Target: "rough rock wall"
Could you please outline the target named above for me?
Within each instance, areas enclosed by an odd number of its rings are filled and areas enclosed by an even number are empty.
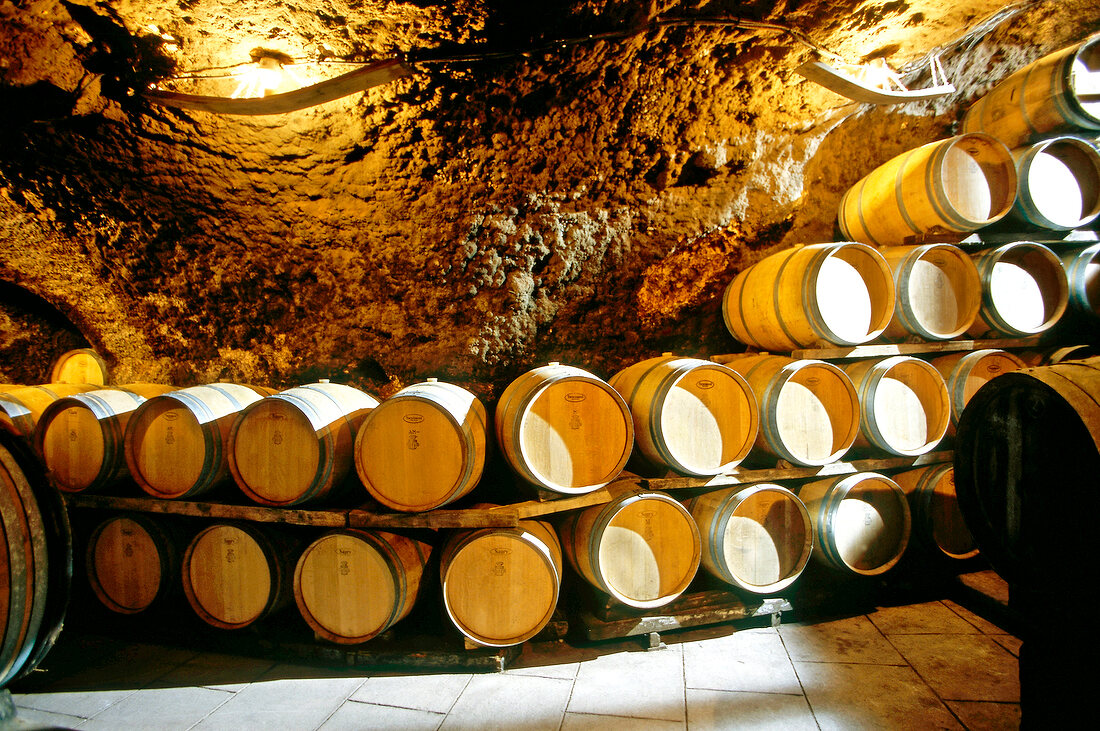
[[[896,153],[949,134],[964,106],[1001,77],[1034,58],[1100,30],[1100,6],[1081,0],[1031,2],[966,53],[946,52],[942,60],[960,91],[937,102],[878,108],[852,104],[793,73],[811,52],[788,33],[708,25],[654,25],[660,18],[734,16],[793,27],[847,58],[885,57],[896,67],[961,34],[1001,4],[983,0],[753,2],[558,0],[528,11],[510,0],[233,3],[142,0],[7,2],[0,3],[0,132],[0,277],[51,302],[109,360],[117,382],[151,380],[185,385],[229,379],[283,387],[325,377],[383,393],[430,375],[461,383],[490,398],[522,371],[551,359],[579,365],[602,375],[662,351],[704,355],[740,349],[723,327],[717,304],[724,286],[742,267],[783,246],[835,239],[835,206],[848,186]],[[299,56],[323,54],[360,60],[408,57],[415,75],[327,104],[284,116],[240,117],[178,111],[145,103],[134,91],[188,69],[223,65],[259,45]],[[178,82],[176,89],[229,93],[234,79]],[[496,54],[479,60],[439,61],[465,53]],[[607,30],[622,37],[589,41]]]

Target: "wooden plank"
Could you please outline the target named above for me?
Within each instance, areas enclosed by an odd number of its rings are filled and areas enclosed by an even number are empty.
[[[392,59],[368,65],[354,71],[294,91],[257,98],[236,99],[221,97],[185,94],[158,90],[145,91],[142,96],[150,102],[166,106],[222,114],[255,116],[277,114],[299,110],[340,98],[411,74],[412,70],[402,62]]]
[[[232,520],[339,528],[348,526],[347,510],[306,510],[220,503],[164,500],[149,498],[123,497],[103,495],[65,494],[66,504],[74,507],[119,510]]]
[[[704,625],[768,616],[794,609],[785,598],[766,598],[745,600],[732,592],[713,590],[683,596],[670,604],[657,609],[632,613],[609,613],[606,619],[597,616],[592,611],[581,611],[578,617],[588,640],[601,640],[634,636]]]
[[[923,101],[942,97],[957,91],[952,84],[946,83],[920,89],[904,90],[886,89],[868,84],[861,80],[844,73],[821,61],[809,61],[796,68],[796,72],[808,79],[840,95],[857,102],[881,105],[887,105],[917,101]]]
[[[513,527],[518,524],[519,516],[517,511],[508,506],[501,506],[500,508],[442,509],[421,513],[379,513],[364,509],[351,510],[348,514],[348,523],[350,527],[367,528],[418,528],[433,529],[507,527]]]
[[[965,352],[987,349],[1035,348],[1040,345],[1040,335],[1028,338],[979,340],[961,340],[895,343],[878,343],[856,346],[841,346],[823,345],[817,348],[798,349],[790,352],[789,357],[796,359],[807,359],[830,360],[886,357],[900,355],[937,354],[955,352]],[[711,360],[720,363],[729,363],[745,354],[721,354],[711,356]]]

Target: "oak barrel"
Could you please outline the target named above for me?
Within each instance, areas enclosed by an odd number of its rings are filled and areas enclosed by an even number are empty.
[[[1015,352],[1014,354],[1023,362],[1026,367],[1032,367],[1052,365],[1071,360],[1081,360],[1093,357],[1099,354],[1095,345],[1055,346]]]
[[[448,504],[468,494],[479,483],[485,464],[489,437],[486,408],[474,394],[457,385],[430,379],[425,382],[406,387],[387,398],[366,417],[355,441],[353,453],[356,472],[370,495],[389,508],[405,512],[422,512]]]
[[[1003,143],[988,135],[971,133],[929,143],[892,158],[852,186],[841,199],[838,217],[840,229],[848,239],[878,246],[902,245],[908,237],[944,230],[959,233],[972,232],[1000,220],[1010,211],[1016,196],[1017,176],[1012,154]]]
[[[57,383],[104,385],[109,381],[108,367],[104,359],[95,351],[91,349],[75,349],[64,353],[56,359],[51,368],[48,382]]]
[[[1042,136],[1079,131],[1100,130],[1100,100],[1096,96],[1100,66],[1100,36],[1094,36],[1085,41],[1044,56],[1018,70],[1001,81],[968,109],[961,123],[961,129],[966,132],[982,132],[995,136],[1011,148],[1016,148]]]
[[[893,480],[878,473],[864,472],[805,483],[797,492],[813,519],[815,548],[812,556],[823,564],[840,571],[863,576],[882,575],[898,563],[907,546],[911,529],[911,517],[905,494]]]
[[[92,384],[74,384],[52,383],[40,385],[24,386],[0,393],[0,427],[27,440],[33,440],[35,428],[40,417],[47,406],[57,400],[71,395],[99,389],[99,386]]]
[[[1055,325],[1066,310],[1069,294],[1067,275],[1060,259],[1051,249],[1040,243],[1028,241],[1015,241],[972,254],[982,282],[983,301],[979,316],[968,331],[975,337],[998,337],[1021,338],[1043,333]]]
[[[448,616],[456,628],[474,644],[491,647],[503,647],[519,644],[535,636],[551,619],[557,605],[562,574],[562,552],[557,534],[548,523],[535,520],[521,520],[515,528],[490,528],[454,531],[444,545],[439,566],[444,605]]]
[[[926,552],[951,559],[960,560],[971,558],[979,554],[979,550],[959,508],[954,479],[954,468],[951,463],[927,466],[894,474],[893,478],[906,494],[911,514],[913,543],[925,548]]]
[[[611,377],[609,382],[625,399],[632,413],[636,448],[652,463],[665,466],[681,474],[695,476],[716,475],[734,467],[746,457],[755,441],[759,425],[759,410],[752,389],[741,375],[726,366],[709,361],[666,354],[630,366]]]
[[[374,397],[354,387],[326,382],[319,382],[288,389],[253,402],[244,408],[234,422],[229,435],[227,453],[230,472],[237,485],[246,496],[258,503],[271,506],[291,506],[321,501],[331,496],[341,487],[352,468],[352,453],[356,431],[366,417],[379,403]]]
[[[137,614],[162,601],[167,596],[171,596],[180,585],[181,545],[174,533],[165,527],[163,520],[146,514],[128,513],[109,517],[98,524],[91,533],[85,550],[85,571],[92,590],[101,603],[112,611],[121,614]]]
[[[210,524],[193,538],[183,555],[181,571],[183,588],[188,602],[197,615],[209,625],[223,629],[238,629],[246,627],[272,614],[292,600],[293,563],[288,558],[293,551],[263,526],[253,523],[219,523]]]
[[[942,440],[951,422],[951,403],[946,383],[940,372],[926,361],[911,356],[894,356],[880,359],[862,359],[845,364],[843,369],[855,386],[860,401],[860,433],[853,446],[858,449],[871,449],[899,456],[913,456],[929,452]]]
[[[622,470],[631,455],[634,437],[632,416],[624,399],[607,383],[585,370],[555,362],[529,371],[512,381],[501,394],[495,413],[495,427],[497,442],[506,461],[521,478],[538,487],[562,494],[582,494],[594,491],[613,480]]]
[[[1018,177],[1018,194],[1010,216],[1032,228],[1066,231],[1086,226],[1100,215],[1100,152],[1093,144],[1078,138],[1065,136],[1045,140],[1013,151]]]
[[[1060,250],[1060,257],[1066,272],[1069,290],[1068,307],[1079,320],[1092,324],[1100,317],[1100,242],[1081,248],[1076,247]]]
[[[887,263],[875,249],[860,243],[841,242],[798,246],[775,253],[741,271],[725,289],[722,302],[723,317],[728,330],[739,342],[764,350],[788,351],[828,343],[839,345],[856,345],[870,341],[882,333],[890,321],[895,301],[894,283]]]
[[[563,551],[572,567],[589,583],[616,601],[631,607],[644,609],[663,606],[675,600],[693,580],[701,561],[701,539],[695,522],[684,506],[664,493],[642,491],[623,494],[607,503],[569,513],[559,528]]]
[[[1024,367],[1024,363],[1012,353],[998,349],[981,349],[967,353],[956,353],[933,358],[930,362],[943,376],[951,399],[952,425],[956,424],[969,400],[985,383],[994,378]]]
[[[981,305],[981,281],[976,267],[971,257],[957,246],[939,243],[910,246],[893,246],[881,248],[880,252],[891,268],[895,283],[896,301],[893,318],[883,334],[890,338],[905,338],[912,335],[931,341],[947,340],[964,335],[978,315]]]
[[[50,488],[41,462],[26,444],[11,434],[0,431],[0,689],[34,670],[53,646],[61,630],[69,602],[72,573],[72,534],[66,509],[58,494]]]
[[[341,529],[328,532],[315,540],[302,552],[295,569],[293,583],[295,601],[301,615],[318,636],[338,644],[357,644],[368,640],[387,630],[411,611],[419,593],[425,564],[431,551],[431,545],[409,537],[388,532],[353,529]]]
[[[234,420],[246,406],[274,392],[267,388],[227,383],[217,383],[181,389],[152,398],[141,404],[131,417],[124,436],[125,455],[131,476],[144,491],[154,497],[169,499],[195,496],[208,491],[229,478],[227,442]]]
[[[699,528],[702,545],[701,563],[704,569],[717,578],[743,590],[758,594],[767,594],[782,590],[799,578],[808,562],[813,547],[813,530],[808,511],[800,499],[787,488],[774,484],[761,483],[717,490],[690,498],[684,503]]]
[[[172,391],[175,387],[156,384],[134,384],[70,395],[52,402],[43,412],[36,426],[34,437],[35,447],[45,462],[54,485],[65,493],[98,492],[117,484],[130,476],[125,456],[124,436],[127,423],[135,410],[150,397]]]
[[[851,380],[835,365],[815,359],[797,359],[768,355],[752,355],[734,359],[725,364],[745,377],[753,390],[761,411],[759,431],[755,445],[758,451],[800,466],[820,466],[838,460],[850,449],[859,433],[859,399]]]

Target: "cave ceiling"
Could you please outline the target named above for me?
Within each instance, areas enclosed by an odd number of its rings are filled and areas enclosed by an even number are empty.
[[[490,395],[521,370],[552,359],[587,367],[603,376],[634,360],[667,351],[704,356],[736,347],[721,323],[717,299],[736,271],[779,247],[835,239],[835,207],[844,190],[876,165],[910,147],[950,135],[963,109],[995,81],[1028,61],[1100,30],[1100,7],[1080,0],[1004,3],[987,0],[796,0],[776,2],[557,0],[531,4],[502,0],[408,1],[4,0],[0,8],[0,280],[54,306],[113,365],[119,382],[243,380],[284,387],[324,376],[385,391],[426,376],[450,378]],[[149,89],[227,97],[241,85],[240,70],[260,54],[285,60],[283,84],[310,85],[370,63],[398,59],[409,75],[296,112],[246,117],[174,108],[149,101]],[[958,91],[935,101],[883,107],[856,104],[799,76],[794,69],[824,51],[854,63],[882,59],[917,86],[928,85],[927,54],[935,48]]]

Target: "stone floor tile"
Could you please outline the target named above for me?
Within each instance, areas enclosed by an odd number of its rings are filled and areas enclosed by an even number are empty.
[[[1021,721],[1021,706],[1016,703],[1002,703],[947,700],[946,704],[954,712],[969,731],[1002,731],[1019,728]]]
[[[6,721],[0,721],[0,728],[4,731],[66,731],[77,728],[86,719],[66,714],[43,711],[31,708],[17,707],[15,717]]]
[[[686,723],[655,719],[645,719],[626,717],[576,713],[566,713],[562,726],[560,731],[685,731]]]
[[[805,690],[810,707],[821,731],[863,729],[902,731],[924,731],[928,729],[962,729],[960,724],[927,684],[909,666],[806,662],[795,661],[795,668]]]
[[[367,728],[373,731],[436,731],[444,719],[444,714],[412,709],[350,701],[344,703],[317,731],[362,731]]]
[[[155,645],[131,644],[116,640],[96,638],[77,638],[74,646],[70,645],[57,652],[57,646],[50,651],[39,666],[40,672],[33,673],[18,683],[12,690],[20,692],[27,690],[84,691],[101,690],[135,690],[147,687],[157,679],[198,655],[195,651]]]
[[[685,718],[683,649],[681,645],[670,645],[664,649],[649,651],[619,652],[599,657],[582,664],[577,676],[568,708],[569,712],[681,721]]]
[[[1020,651],[1022,644],[1022,640],[1012,635],[1004,634],[991,634],[989,637],[1006,649],[1014,656],[1019,658]]]
[[[81,729],[91,729],[95,731],[119,731],[123,729],[155,729],[159,731],[187,730],[232,698],[233,694],[223,691],[204,688],[164,688],[143,690],[133,693],[80,726]]]
[[[983,635],[898,635],[891,638],[898,650],[927,683],[944,699],[961,700],[1019,702],[1018,659],[990,637]]]
[[[136,691],[132,690],[121,690],[117,691],[86,691],[24,694],[13,694],[13,702],[21,709],[28,709],[63,714],[84,719],[93,717],[107,708],[124,699]]]
[[[354,701],[444,714],[449,711],[468,684],[472,676],[468,674],[432,674],[430,675],[411,675],[379,676],[370,678],[349,698]]]
[[[270,731],[283,728],[288,731],[317,728],[343,704],[364,682],[361,677],[343,678],[318,678],[271,680],[253,683],[236,693],[226,702],[204,718],[194,729],[199,730],[225,729],[229,731],[238,731],[243,728],[260,728]]]
[[[981,632],[987,634],[1005,634],[1007,630],[990,620],[974,612],[968,608],[950,599],[944,599],[942,603]]]
[[[780,625],[779,632],[790,658],[797,661],[885,664],[903,665],[904,660],[869,619],[865,616],[860,616],[816,623],[804,622]]]
[[[500,674],[474,675],[440,727],[440,731],[455,731],[461,729],[484,731],[490,729],[536,731],[559,731],[573,684],[566,680]]]
[[[692,731],[716,731],[720,729],[751,729],[755,731],[816,731],[818,727],[805,696],[764,693],[705,690],[689,688],[687,692],[687,714],[688,728]]]
[[[905,634],[977,634],[979,630],[942,603],[938,601],[924,603],[880,608],[867,616],[884,635]]]
[[[567,680],[571,680],[575,679],[581,666],[580,662],[552,665],[530,666],[505,669],[505,674],[538,677],[553,678]]]
[[[688,688],[802,695],[802,690],[779,633],[773,628],[749,630],[707,640],[683,644],[685,681]]]
[[[154,681],[149,687],[177,687],[192,686],[209,687],[223,690],[236,691],[259,679],[277,664],[273,660],[214,653],[202,653],[177,666]]]

